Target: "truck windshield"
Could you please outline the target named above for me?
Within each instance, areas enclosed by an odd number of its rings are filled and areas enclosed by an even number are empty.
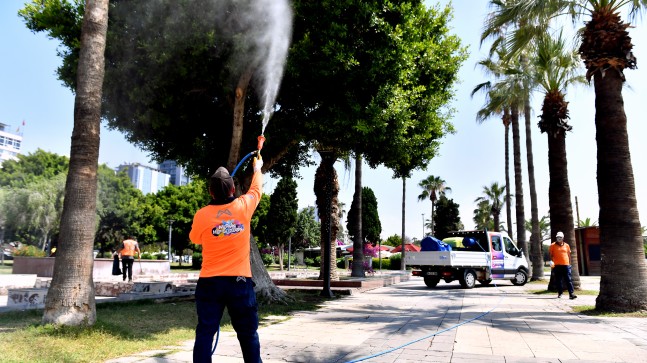
[[[513,256],[517,256],[521,255],[519,250],[511,239],[504,237],[505,251],[509,254]]]

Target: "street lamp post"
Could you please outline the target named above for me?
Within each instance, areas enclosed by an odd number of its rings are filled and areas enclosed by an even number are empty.
[[[168,221],[169,226],[168,245],[168,255],[169,263],[173,262],[172,261],[171,249],[172,231],[172,223],[176,220],[170,219]]]

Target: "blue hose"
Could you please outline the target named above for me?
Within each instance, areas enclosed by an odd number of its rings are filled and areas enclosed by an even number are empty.
[[[255,150],[246,155],[237,165],[234,169],[232,173],[231,172],[231,177],[233,178],[238,169],[248,158],[257,153],[257,151]]]

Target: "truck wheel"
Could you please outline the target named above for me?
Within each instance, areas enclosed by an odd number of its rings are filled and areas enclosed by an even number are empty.
[[[472,270],[466,270],[463,277],[459,281],[462,287],[468,289],[470,289],[474,287],[476,283],[476,273]]]
[[[424,281],[427,287],[432,288],[436,287],[440,279],[438,277],[426,276],[424,277]]]
[[[480,284],[485,286],[489,285],[492,281],[492,279],[489,279],[485,280],[479,280],[479,282]]]
[[[515,278],[511,280],[513,284],[517,286],[521,286],[525,285],[528,279],[528,275],[525,271],[520,269],[515,274]]]

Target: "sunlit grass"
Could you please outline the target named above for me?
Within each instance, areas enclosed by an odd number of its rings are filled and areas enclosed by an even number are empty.
[[[595,296],[599,295],[599,291],[597,290],[575,290],[575,294],[578,295],[591,295]],[[557,291],[550,291],[546,289],[541,289],[543,290],[530,290],[530,293],[538,295],[553,294],[557,295]],[[566,290],[564,293],[566,297],[568,293]]]
[[[197,321],[194,301],[156,302],[146,300],[122,303],[105,303],[97,305],[97,323],[90,327],[60,327],[41,324],[42,310],[32,310],[2,313],[0,318],[0,362],[99,362],[144,351],[160,349],[180,344],[194,338],[194,331]],[[259,306],[259,317],[263,326],[288,319],[293,311],[316,310],[325,300],[319,296],[320,291],[303,292],[289,290],[288,294],[296,300],[288,305],[282,304]],[[223,331],[232,330],[229,318],[226,313],[221,323]]]
[[[587,305],[580,306],[573,306],[572,309],[576,312],[584,315],[602,317],[632,317],[647,318],[647,312],[633,312],[629,313],[609,312],[601,311],[595,309],[595,306]]]
[[[13,264],[13,260],[4,260],[4,264],[0,264],[0,274],[12,274]]]

